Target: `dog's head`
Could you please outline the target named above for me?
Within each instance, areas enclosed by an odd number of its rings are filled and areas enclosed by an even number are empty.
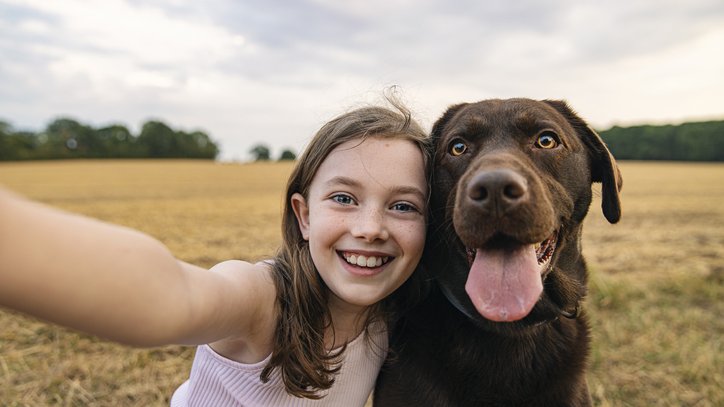
[[[621,177],[614,159],[598,135],[563,102],[511,99],[454,105],[433,126],[432,135],[435,145],[430,229],[426,260],[445,294],[458,309],[487,328],[509,332],[564,315],[573,317],[586,291],[586,273],[580,250],[580,229],[591,202],[591,183],[602,182],[603,213],[611,223],[617,222],[621,215],[619,196]]]

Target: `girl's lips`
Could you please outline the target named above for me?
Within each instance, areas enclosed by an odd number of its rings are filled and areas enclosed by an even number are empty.
[[[380,273],[386,268],[386,264],[394,257],[379,254],[352,252],[344,251],[338,253],[346,270],[354,275],[361,276],[372,276]]]

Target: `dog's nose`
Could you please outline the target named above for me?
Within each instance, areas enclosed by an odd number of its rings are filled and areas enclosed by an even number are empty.
[[[499,216],[513,209],[528,199],[528,188],[526,179],[515,171],[504,169],[489,171],[479,173],[474,176],[468,185],[468,196],[472,202],[483,210]]]

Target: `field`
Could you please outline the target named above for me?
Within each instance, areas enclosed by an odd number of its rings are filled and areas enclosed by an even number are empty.
[[[608,225],[600,212],[600,201],[593,202],[584,230],[584,250],[591,270],[590,291],[586,306],[591,316],[594,341],[588,380],[596,406],[724,406],[724,353],[721,348],[724,326],[724,164],[647,163],[623,162],[624,190],[622,196],[624,215],[619,225]],[[193,161],[74,161],[75,162],[0,163],[0,185],[54,206],[144,231],[166,243],[177,257],[206,267],[231,257],[252,260],[270,255],[278,244],[281,196],[291,164],[223,164]],[[107,406],[166,405],[174,389],[188,377],[194,348],[175,346],[151,349],[132,349],[54,326],[7,310],[0,310],[0,406],[64,405],[69,406]]]

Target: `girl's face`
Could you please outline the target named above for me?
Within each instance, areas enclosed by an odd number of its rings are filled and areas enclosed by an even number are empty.
[[[337,305],[369,306],[388,296],[411,275],[419,261],[424,247],[426,224],[427,185],[422,154],[417,146],[409,140],[371,137],[360,143],[360,139],[347,142],[334,149],[320,166],[311,183],[307,200],[300,194],[292,195],[292,204],[304,238],[309,244],[312,258],[322,278],[331,291],[330,305],[340,301]]]

